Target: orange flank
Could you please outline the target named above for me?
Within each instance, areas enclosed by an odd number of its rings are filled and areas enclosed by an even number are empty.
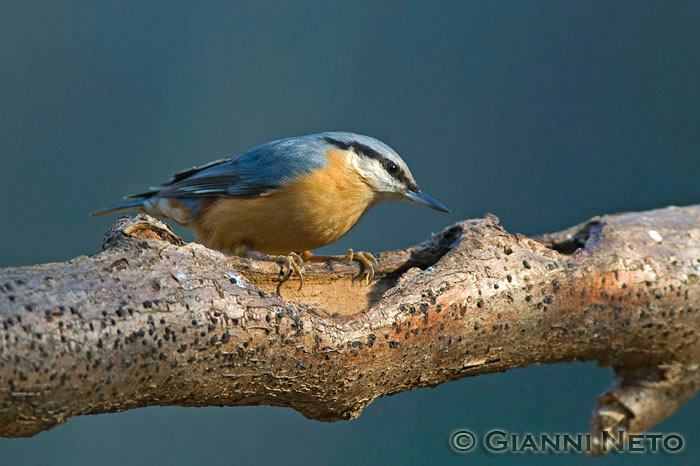
[[[289,182],[282,188],[271,190],[258,197],[250,198],[214,198],[203,208],[196,221],[190,224],[196,231],[197,237],[205,246],[242,255],[249,249],[273,255],[304,251],[318,248],[334,242],[346,234],[376,201],[374,192],[348,163],[351,152],[337,149],[327,149],[328,166],[301,176]]]

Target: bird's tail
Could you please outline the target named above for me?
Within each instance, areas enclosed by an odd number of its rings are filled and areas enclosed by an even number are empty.
[[[99,216],[111,213],[131,210],[143,208],[146,205],[147,199],[138,199],[132,201],[126,202],[104,209],[91,213],[91,216]]]

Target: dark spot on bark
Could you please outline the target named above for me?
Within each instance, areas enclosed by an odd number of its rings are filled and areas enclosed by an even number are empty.
[[[523,260],[523,262],[522,262],[524,267],[528,269],[531,269],[531,266],[527,260]]]
[[[377,337],[373,334],[369,334],[367,344],[370,348],[371,347],[374,345],[376,338]]]
[[[554,250],[565,255],[570,255],[575,253],[580,250],[585,248],[591,241],[595,241],[598,237],[602,228],[601,221],[594,219],[588,222],[578,231],[566,239],[561,241],[553,242],[550,247]]]
[[[392,340],[388,342],[390,343],[389,344],[390,348],[398,348],[400,347],[400,343],[397,341]]]

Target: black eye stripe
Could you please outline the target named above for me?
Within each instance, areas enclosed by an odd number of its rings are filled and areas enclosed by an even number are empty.
[[[389,174],[394,178],[399,181],[410,190],[415,191],[419,190],[418,186],[413,182],[409,178],[403,169],[398,166],[394,162],[372,148],[356,141],[348,142],[341,141],[328,137],[324,137],[324,140],[330,144],[342,150],[352,150],[357,153],[360,153],[367,157],[378,160]],[[393,169],[389,170],[392,165]]]
[[[347,142],[340,141],[329,137],[325,137],[324,139],[331,144],[343,150],[352,150],[357,153],[361,153],[368,157],[379,160],[381,162],[389,161],[382,154],[370,147],[357,141]]]

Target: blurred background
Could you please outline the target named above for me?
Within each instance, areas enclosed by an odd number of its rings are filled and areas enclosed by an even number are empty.
[[[4,201],[0,232],[0,267],[64,260],[99,250],[103,232],[117,217],[90,218],[87,214],[168,178],[175,171],[218,158],[232,156],[267,140],[328,130],[346,130],[373,135],[392,145],[407,161],[422,188],[452,208],[448,215],[406,204],[378,205],[343,240],[325,249],[342,253],[347,247],[372,251],[408,247],[458,220],[493,212],[509,230],[530,235],[558,230],[599,214],[700,202],[700,2],[447,1],[443,2],[306,1],[100,2],[2,0],[0,8],[0,196]],[[355,421],[326,424],[308,420],[290,409],[263,407],[229,408],[152,408],[71,419],[67,424],[29,439],[0,439],[0,465],[289,464],[549,464],[563,459],[552,455],[490,455],[479,451],[460,457],[448,449],[448,435],[460,426],[481,434],[496,427],[512,432],[586,432],[595,397],[611,383],[611,370],[580,363],[528,368],[449,383],[377,400]],[[569,454],[569,464],[691,464],[700,460],[699,402],[696,398],[654,431],[685,435],[686,449],[679,455],[615,455],[595,460]]]

